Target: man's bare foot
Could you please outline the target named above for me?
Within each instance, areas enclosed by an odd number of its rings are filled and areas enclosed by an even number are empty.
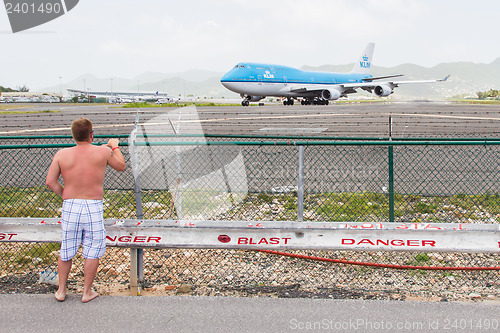
[[[67,295],[67,291],[66,290],[62,291],[57,290],[55,293],[55,297],[58,301],[62,302],[65,301],[66,295]]]
[[[94,299],[98,297],[100,295],[97,292],[93,291],[91,291],[89,295],[85,295],[85,293],[82,297],[82,302],[85,303],[89,302]]]

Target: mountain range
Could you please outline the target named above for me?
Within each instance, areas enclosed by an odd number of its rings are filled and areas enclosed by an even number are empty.
[[[405,74],[400,80],[418,80],[443,78],[450,73],[450,79],[446,82],[434,84],[416,84],[400,86],[394,93],[393,98],[402,100],[409,99],[427,99],[431,100],[455,97],[477,96],[476,92],[500,88],[500,57],[489,64],[463,62],[443,63],[430,68],[412,64],[404,64],[393,67],[372,66],[372,73],[375,77],[396,74]],[[119,78],[100,78],[92,74],[82,75],[71,81],[57,86],[47,87],[38,91],[47,92],[58,92],[67,89],[73,89],[98,91],[157,92],[165,92],[170,96],[188,96],[204,98],[240,98],[237,94],[227,90],[219,82],[224,73],[206,70],[190,70],[185,72],[173,73],[145,72],[131,79]],[[352,68],[352,64],[340,65],[304,66],[300,69],[314,71],[347,72]]]

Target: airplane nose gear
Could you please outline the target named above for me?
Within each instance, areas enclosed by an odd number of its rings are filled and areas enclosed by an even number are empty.
[[[251,98],[251,96],[248,96],[241,102],[242,106],[249,106]]]

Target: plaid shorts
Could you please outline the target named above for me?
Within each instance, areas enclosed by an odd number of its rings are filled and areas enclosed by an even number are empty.
[[[62,239],[60,253],[61,260],[66,261],[70,260],[75,256],[80,245],[83,245],[83,257],[87,259],[97,259],[101,257],[105,254],[106,246],[105,241],[106,235],[103,220],[103,200],[72,199],[63,200],[62,215]]]

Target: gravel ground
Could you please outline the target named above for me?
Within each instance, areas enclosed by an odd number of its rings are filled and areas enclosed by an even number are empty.
[[[297,298],[405,300],[419,300],[445,302],[450,301],[500,301],[500,282],[497,271],[460,271],[451,273],[440,271],[400,270],[336,264],[284,257],[255,251],[217,250],[167,250],[146,250],[144,254],[144,277],[142,295],[147,296],[174,295],[262,297]],[[296,253],[333,258],[348,258],[356,261],[385,263],[390,262],[405,263],[423,259],[422,266],[461,266],[467,263],[477,266],[498,266],[498,254],[431,253],[419,258],[418,253],[392,253],[380,252],[366,253],[330,251],[292,251]],[[95,285],[98,292],[107,295],[129,295],[129,249],[109,248],[101,263]],[[38,282],[41,270],[56,269],[55,265],[47,266],[42,265],[10,275],[1,270],[0,281],[0,293],[48,294],[55,292],[55,286]],[[70,276],[69,289],[71,293],[82,293],[83,277],[81,257],[77,256],[74,261],[74,267]],[[54,250],[54,261],[58,252]]]

